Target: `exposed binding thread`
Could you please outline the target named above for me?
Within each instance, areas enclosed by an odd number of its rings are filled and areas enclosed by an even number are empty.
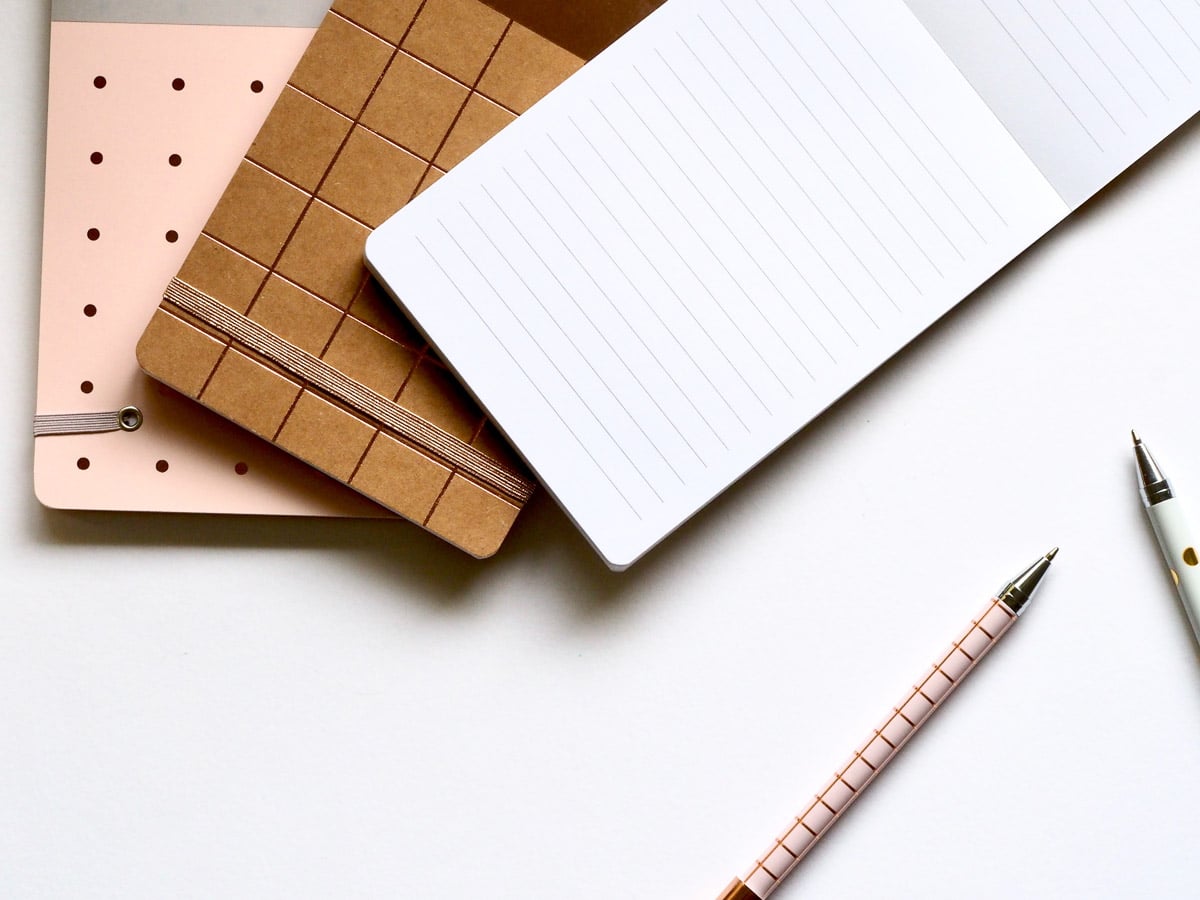
[[[520,504],[528,500],[535,488],[531,482],[439,427],[364,386],[322,360],[277,336],[261,325],[176,277],[163,293],[165,300],[349,407]]]
[[[128,406],[116,411],[104,412],[50,414],[35,415],[33,431],[35,437],[55,435],[88,434],[118,431],[134,432],[142,425],[143,419],[142,412],[136,407]]]

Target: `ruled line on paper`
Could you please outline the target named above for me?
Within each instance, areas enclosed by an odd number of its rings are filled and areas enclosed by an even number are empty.
[[[609,472],[596,458],[592,451],[567,421],[524,366],[520,360],[500,337],[450,272],[430,249],[420,235],[414,235],[414,240],[438,270],[446,281],[472,311],[515,368],[535,391],[574,441],[639,521],[643,519],[642,514],[620,487]],[[439,224],[453,241],[453,236],[439,219]],[[497,298],[504,302],[502,297],[497,293]]]
[[[777,122],[785,129],[826,183],[838,196],[893,264],[918,294],[924,292],[907,268],[899,261],[891,248],[871,225],[860,209],[848,197],[838,181],[830,176],[827,169],[816,157],[803,139],[773,101],[765,95],[760,85],[748,74],[740,61],[716,35],[708,24],[704,22],[728,58],[736,67],[747,83],[770,109]],[[786,175],[832,230],[836,231],[846,248],[878,285],[878,277],[861,259],[858,253],[833,224],[824,209],[812,197],[807,187],[802,184],[790,167],[780,161]],[[743,26],[743,30],[764,60],[774,68],[777,75],[782,79],[782,74],[771,58]],[[829,263],[824,254],[814,248],[824,264],[839,281],[844,283],[842,276]],[[901,309],[892,294],[880,285],[880,289],[896,308]],[[800,100],[806,112],[815,119],[810,108]],[[877,323],[864,308],[864,312],[877,328]],[[771,148],[772,155],[778,160],[778,154]],[[911,233],[905,227],[906,234],[913,240]],[[855,170],[862,179],[862,173],[855,166]],[[853,292],[846,286],[847,293],[853,296]],[[855,301],[861,306],[861,302],[855,296]]]
[[[704,367],[698,362],[692,352],[662,318],[659,312],[613,256],[612,251],[595,233],[576,211],[576,216],[593,241],[636,294],[648,310],[688,360],[697,373],[704,379],[729,412],[739,423],[745,431],[749,433],[749,427],[724,392],[714,383]],[[630,245],[638,251],[642,258],[672,295],[677,303],[691,318],[694,323],[724,358],[730,368],[736,370],[721,346],[696,318],[694,313],[629,232],[627,227],[614,212],[597,190],[579,169],[575,162],[561,147],[552,135],[547,135],[547,139],[624,235]],[[745,386],[761,402],[749,384],[743,379]],[[728,449],[720,434],[714,430],[718,440]],[[670,378],[675,378],[669,371],[665,370]],[[586,141],[586,135],[580,132],[581,137]]]
[[[841,157],[914,247],[919,250],[940,278],[944,276],[941,266],[934,260],[927,245],[915,235],[894,203],[884,197],[886,191],[906,195],[922,220],[930,225],[951,252],[964,262],[964,248],[956,234],[961,231],[963,238],[971,234],[985,248],[991,240],[983,224],[984,220],[999,223],[1000,228],[1007,228],[1007,223],[990,197],[981,189],[978,181],[970,177],[962,163],[933,132],[927,120],[918,114],[911,102],[896,89],[894,80],[883,73],[878,60],[853,33],[842,16],[824,3],[826,21],[814,18],[821,10],[814,10],[813,16],[805,15],[792,0],[786,0],[800,15],[795,19],[781,19],[766,10],[761,2],[757,2],[758,11],[750,10],[739,15],[727,0],[718,0],[721,7],[712,18],[702,15],[698,18],[707,35],[722,55],[713,65],[718,65],[727,73],[721,80],[712,76],[710,67],[696,45],[685,37],[680,36],[696,62],[717,88],[718,93],[731,101],[735,116],[748,123],[744,104],[736,104],[723,82],[728,82],[728,72],[734,71],[741,75],[752,92],[771,111],[771,118],[789,134],[795,145],[788,145],[788,151],[794,155],[797,150],[809,157],[825,182],[833,185],[838,197],[864,229],[872,244],[880,250],[909,284],[921,295],[925,289],[900,262],[897,253],[889,242],[882,239],[878,230],[872,226],[858,204],[852,202],[836,179],[831,179],[825,165],[816,159],[807,143],[763,90],[762,79],[767,73],[760,71],[757,78],[751,76],[743,63],[747,48],[743,47],[740,54],[734,51],[726,35],[740,32],[754,49],[754,54],[763,60],[774,73],[781,87],[808,115]],[[779,37],[783,38],[798,63],[808,70],[815,82],[813,89],[822,93],[836,105],[840,118],[827,120],[818,115],[793,78],[786,77],[780,69],[778,52],[770,53],[751,29],[762,34],[768,21]],[[824,220],[834,238],[850,255],[879,291],[891,301],[893,307],[902,308],[879,271],[867,264],[859,249],[862,241],[850,246],[843,231],[834,225],[822,205],[816,205],[817,213]],[[904,109],[894,109],[890,115],[880,104],[892,98],[875,99],[863,79],[872,78],[872,69],[883,74],[888,87],[904,102]],[[885,181],[878,184],[865,174],[862,162],[856,159],[838,130],[857,134],[860,142],[870,149],[865,161],[875,170],[886,169]],[[927,153],[933,151],[936,165],[945,170],[944,162],[936,159],[936,151],[928,147],[924,134],[929,137],[966,183],[967,188],[956,184],[954,190],[949,186],[955,175],[948,171],[939,176],[917,148],[919,143]],[[819,58],[815,58],[783,32],[792,27],[802,27],[816,37],[825,53]],[[772,159],[779,163],[780,153],[765,139],[764,134],[779,131],[768,127],[751,127],[742,139],[766,148]],[[880,140],[887,141],[905,158],[915,180],[902,175],[898,167],[889,163],[889,153],[884,150]],[[839,26],[838,37],[848,33],[852,38],[840,52],[826,33],[834,22]],[[798,181],[791,167],[781,168],[785,179],[798,187],[805,197],[811,199],[808,189]],[[980,211],[984,219],[973,214],[967,207],[978,208],[971,194],[979,195],[988,209]],[[924,196],[944,204],[944,210],[937,211],[917,195]],[[848,93],[844,100],[831,87],[832,81],[845,86]],[[835,278],[844,283],[845,265],[835,271]],[[850,292],[857,305],[866,308],[861,296]],[[847,107],[852,96],[857,107],[853,110]],[[834,129],[834,123],[846,123],[845,129]],[[721,15],[729,17],[734,27],[730,28]],[[795,217],[785,211],[795,226]],[[905,117],[905,110],[912,116],[911,120]],[[863,115],[870,117],[874,114],[869,124]],[[872,87],[882,88],[876,80]],[[893,186],[898,184],[901,189],[898,193]],[[824,66],[826,73],[818,66]]]
[[[844,161],[853,171],[893,221],[906,235],[913,246],[940,277],[944,274],[922,243],[916,238],[911,229],[899,216],[892,204],[885,200],[874,183],[863,172],[857,161],[853,159],[844,146],[830,131],[826,123],[816,113],[779,67],[777,63],[739,18],[735,17],[735,22],[772,68],[780,80],[820,130],[836,149]],[[778,34],[787,41],[795,57],[808,67],[803,55],[776,21],[763,9],[765,14]]]
[[[1097,48],[1093,41],[1084,33],[1076,19],[1067,12],[1061,4],[1060,0],[1051,0],[1059,12],[1068,23],[1078,37],[1088,48],[1091,54],[1102,66],[1128,99],[1141,114],[1143,118],[1147,117],[1148,113],[1131,91],[1125,80],[1113,69],[1109,61]]]
[[[920,199],[911,186],[896,170],[889,159],[880,150],[877,144],[864,130],[855,117],[850,115],[841,99],[803,54],[799,52],[791,38],[783,29],[779,30],[804,65],[813,75],[826,93],[838,107],[846,119],[868,145],[876,157],[889,171],[930,223],[935,227],[945,241],[963,262],[966,258],[964,252],[946,231],[942,224],[930,211],[924,202]],[[795,0],[790,0],[792,6],[804,21],[809,30],[820,39],[820,34]],[[779,29],[778,24],[763,7],[762,0],[754,1]]]
[[[553,356],[545,353],[545,357],[562,381],[570,390],[595,423],[638,475],[645,485],[661,503],[663,498],[648,476],[632,457],[623,442],[619,441],[603,418],[599,415],[591,402],[586,398],[578,385],[570,379]],[[470,211],[463,205],[462,210],[492,246],[500,257],[546,314],[554,322],[553,317],[530,287],[520,272],[495,244]],[[579,351],[573,340],[563,330],[564,335],[606,388],[608,387],[604,380],[591,366],[589,361]],[[500,298],[501,293],[492,282],[472,260],[472,264],[493,292]],[[628,419],[633,422],[641,433],[646,435],[641,426],[629,413],[627,408],[617,399],[618,404]],[[448,234],[464,256],[469,256],[456,237],[447,230]],[[522,327],[531,340],[538,341],[522,322]],[[651,442],[661,457],[662,452]]]
[[[638,66],[634,64],[633,69],[659,105],[675,123],[726,186],[765,235],[768,231],[755,211],[750,208],[694,135],[683,123]],[[709,250],[714,260],[776,338],[801,367],[811,380],[815,380],[813,372],[779,330],[777,323],[763,311],[761,304],[753,297],[751,292],[729,267],[722,255],[697,231],[699,237]],[[701,189],[692,176],[674,158],[669,156],[690,184],[696,194],[711,210],[715,221],[721,223],[728,235],[767,280],[780,298],[790,306],[779,287],[764,269],[760,260],[750,251],[741,235],[729,226],[708,195]],[[613,89],[640,121],[654,140],[666,149],[657,133],[619,85],[613,84]],[[771,370],[789,398],[795,396],[785,380],[772,365]],[[804,327],[812,334],[811,327],[797,315]]]
[[[571,258],[593,285],[597,292],[604,298],[606,303],[622,322],[632,335],[640,342],[642,347],[660,370],[665,373],[679,393],[708,428],[715,438],[721,439],[712,424],[700,410],[690,395],[682,387],[662,363],[658,355],[654,353],[638,335],[636,330],[624,313],[600,283],[593,273],[578,255],[556,230],[553,225],[526,190],[508,169],[504,168],[503,171],[510,184],[515,187],[528,204],[530,209],[534,210],[556,238],[565,251],[569,253]],[[662,405],[658,398],[647,387],[643,380],[639,378],[623,355],[613,344],[605,333],[590,315],[575,295],[568,288],[554,271],[547,266],[546,270],[575,306],[576,309],[592,328],[596,335],[618,361],[630,378],[631,382],[637,385],[642,392],[667,423],[688,448],[701,466],[708,469],[708,463],[684,433],[677,423]],[[576,217],[585,228],[587,227],[575,208],[564,195],[562,191],[546,174],[532,154],[527,149],[526,158],[539,173],[546,182],[546,184],[562,202]],[[529,243],[528,236],[524,235],[516,224],[494,196],[485,184],[482,189],[500,214],[505,217],[529,248],[530,252],[536,254],[533,245]],[[664,456],[664,460],[675,474],[681,483],[686,481]],[[647,433],[642,431],[643,435],[650,443],[654,443]],[[641,430],[641,423],[636,421],[635,416],[629,415],[635,422]],[[601,378],[600,373],[595,371],[595,367],[591,366],[596,377]],[[659,455],[663,454],[656,444],[654,449],[659,449]],[[629,413],[628,408],[624,412]]]
[[[1128,1],[1124,0],[1126,7],[1166,57],[1176,69],[1186,82],[1191,83],[1191,79],[1175,55],[1168,50],[1157,33],[1148,25],[1143,17]]]
[[[611,429],[597,413],[594,407],[583,395],[573,381],[566,376],[557,360],[551,355],[542,350],[543,357],[549,363],[561,380],[575,396],[582,407],[632,468],[647,487],[661,503],[663,498],[642,469],[631,457],[624,444],[613,435]],[[526,324],[511,306],[489,276],[480,268],[473,255],[467,252],[456,235],[439,219],[439,225],[490,290],[500,301],[532,343],[540,348],[537,337],[530,332]],[[463,210],[471,219],[478,229],[478,223],[463,206]],[[511,265],[505,258],[506,264]]]
[[[1175,100],[1166,82],[1194,84],[1200,46],[1195,2],[1178,11],[1163,0],[1138,5],[1125,0],[1087,0],[1086,6],[1074,8],[1055,0],[1049,5],[1031,3],[1026,0],[978,0],[983,7],[1078,126],[1102,153],[1110,153],[1126,144],[1131,131],[1151,115],[1146,99],[1137,98],[1142,78],[1170,104]]]
[[[531,286],[525,276],[499,246],[470,210],[462,204],[463,211],[543,312],[612,399],[681,484],[686,484],[685,480],[661,448],[647,432],[638,417],[632,414],[625,402],[620,398],[594,362]],[[541,255],[518,224],[485,185],[482,190],[495,208],[542,266],[599,337],[656,407],[662,409],[637,378],[624,360],[555,271],[547,265]],[[503,169],[510,182],[514,184],[534,212],[553,230],[543,212],[507,170]],[[680,437],[695,454],[695,450],[680,432]],[[665,420],[675,428],[675,423],[663,412]]]
[[[1017,39],[1009,27],[999,16],[987,0],[979,0],[1045,84],[1052,92],[1064,108],[1100,152],[1104,152],[1104,147],[1096,136],[1083,120],[1080,115],[1068,101],[1055,83],[1033,57],[1023,43]]]
[[[807,25],[841,69],[905,148],[909,155],[922,169],[943,196],[955,209],[963,220],[985,245],[987,240],[978,226],[920,156],[913,149],[911,145],[892,120],[879,106],[874,97],[864,89],[860,81],[836,49],[829,42],[821,30],[813,26],[812,22],[794,0],[793,4]]]
[[[1159,4],[1172,20],[1176,26],[1184,35],[1196,50],[1200,52],[1200,45],[1192,34],[1186,28],[1177,16],[1166,3],[1165,0],[1158,0]],[[1191,79],[1187,78],[1190,84]]]
[[[613,176],[644,217],[712,302],[713,306],[724,318],[750,351],[773,376],[777,378],[758,346],[748,337],[742,327],[729,314],[687,257],[640,200],[620,178],[605,156],[574,119],[569,120],[597,159]],[[679,294],[677,289],[657,265],[646,257],[652,268],[674,296],[682,308],[711,343],[730,369],[769,416],[775,414],[762,395],[749,381],[742,367],[733,362],[723,345],[699,319],[689,303]],[[595,103],[593,98],[592,103],[600,117],[617,137],[624,142],[620,134]],[[640,246],[624,223],[615,218],[627,239],[635,246]],[[664,193],[665,198],[682,218],[683,213],[669,196]],[[634,159],[640,164],[648,176],[654,177],[635,154]]]
[[[970,174],[956,155],[950,151],[941,138],[930,126],[927,119],[913,104],[906,94],[896,84],[893,78],[880,63],[876,55],[862,41],[861,37],[853,30],[830,0],[825,0],[825,6],[839,22],[846,33],[855,43],[900,100],[942,152],[946,158],[952,162],[958,172],[971,187],[976,194],[989,208],[1003,227],[1007,228],[1008,222],[995,205],[992,199],[980,186],[974,176]]]
[[[1122,34],[1113,24],[1109,16],[1097,6],[1095,0],[1086,0],[1099,19],[1103,22],[1107,29],[1122,46],[1133,62],[1138,66],[1148,79],[1158,90],[1164,100],[1170,102],[1171,98],[1161,83],[1149,69],[1139,55],[1135,53]]]
[[[795,176],[770,144],[758,131],[742,109],[688,41],[680,34],[679,39],[714,85],[728,101],[747,127],[747,133],[753,136],[768,152],[805,198],[810,207],[820,216],[846,249],[856,260],[863,271],[898,311],[899,305],[846,239],[844,235],[813,200],[811,194]],[[806,244],[821,261],[826,270],[837,280],[847,295],[877,330],[880,326],[860,298],[830,264],[828,258],[815,244],[810,236],[788,208],[778,200],[756,169],[746,164],[748,169],[778,209],[789,221]],[[799,268],[794,259],[780,245],[774,234],[768,234],[770,240],[809,291],[854,345],[858,347],[858,342],[842,318],[838,316]],[[704,24],[717,44],[745,76],[743,69],[701,16],[700,21]],[[753,81],[747,78],[747,82],[786,127],[787,125],[761,90]],[[724,141],[736,150],[732,140],[724,129],[719,129]],[[674,75],[699,105],[691,90],[672,68]],[[832,355],[822,342],[822,346],[833,360]]]
[[[712,301],[715,308],[742,340],[751,353],[756,355],[766,370],[771,371],[767,361],[763,357],[761,351],[745,332],[742,328],[728,313],[700,275],[690,261],[666,232],[661,223],[652,216],[640,199],[619,177],[606,156],[574,119],[569,119],[570,123],[595,157],[617,181],[627,197],[636,205],[642,216],[654,229],[691,276]],[[637,248],[643,258],[652,269],[682,309],[713,346],[730,370],[745,387],[746,391],[753,397],[768,415],[774,415],[774,410],[768,406],[766,399],[755,388],[749,381],[742,367],[735,364],[726,351],[724,344],[716,339],[708,328],[696,315],[690,304],[680,296],[677,288],[653,260],[649,258],[642,248],[640,244],[629,231],[629,227],[615,214],[602,199],[600,201],[631,245]],[[620,140],[620,134],[596,105],[594,99],[592,103],[600,117]],[[645,173],[653,177],[639,158],[635,156],[635,160],[640,163]],[[744,420],[738,416],[738,420],[747,431],[751,430]],[[725,395],[721,394],[722,400],[733,409]],[[674,206],[679,215],[683,216],[683,211]],[[673,202],[670,197],[665,197],[669,202]]]
[[[712,289],[695,269],[692,263],[638,199],[629,193],[648,220],[656,229],[725,319],[739,334],[746,345],[759,360],[768,373],[791,395],[778,372],[765,357],[760,347],[746,335],[744,330],[715,295]],[[592,106],[608,128],[653,181],[654,175],[597,103],[592,99]],[[670,194],[663,191],[662,196],[687,225],[689,229],[706,247],[710,254],[716,255],[711,245],[706,241]],[[739,367],[730,360],[720,342],[713,340],[716,345],[731,367],[760,401],[766,411],[773,413],[759,393],[752,388],[741,373]],[[620,180],[604,155],[579,127],[578,123],[571,120],[599,160]]]
[[[773,233],[730,182],[719,165],[715,163],[692,132],[680,120],[639,68],[634,67],[638,75],[725,186],[767,239],[772,243],[783,258],[791,264],[788,255],[779,244]],[[794,304],[736,231],[726,225],[726,230],[802,326],[833,362],[838,362],[833,354],[796,308]],[[696,98],[689,85],[679,75],[664,56],[658,51],[659,58],[696,105],[712,126],[739,159],[743,166],[759,183],[769,195],[769,190],[738,148],[729,138],[720,125]],[[739,289],[754,306],[763,319],[809,376],[815,380],[812,372],[779,331],[776,325],[751,298],[749,292],[738,282]],[[718,220],[725,224],[713,202],[695,182],[690,174],[684,173]],[[645,125],[645,119],[625,94],[617,88],[619,95]],[[794,270],[811,290],[807,280],[793,265]],[[652,132],[653,138],[661,144],[657,135]]]
[[[1059,44],[1048,32],[1042,22],[1029,9],[1024,0],[1017,0],[1018,4],[1024,13],[1054,52],[1098,106],[1122,135],[1126,134],[1125,129],[1109,107],[1099,95],[1086,78],[1082,76],[1075,63],[1068,56]],[[1067,21],[1072,21],[1068,14]]]
[[[1030,158],[1069,205],[1076,208],[1195,112],[1200,100],[1200,2],[1192,0],[962,0],[952,5],[933,0],[904,0]]]

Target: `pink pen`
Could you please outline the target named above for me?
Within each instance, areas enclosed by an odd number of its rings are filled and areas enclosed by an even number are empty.
[[[1010,628],[1026,606],[1058,551],[1056,547],[1003,588],[954,644],[938,660],[820,792],[800,816],[796,818],[742,879],[734,879],[719,900],[766,900],[794,868],[954,689]]]

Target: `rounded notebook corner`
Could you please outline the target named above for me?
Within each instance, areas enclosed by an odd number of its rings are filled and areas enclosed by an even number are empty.
[[[607,567],[615,573],[626,572],[640,557],[642,553],[613,553],[594,544],[592,545]]]
[[[149,327],[141,333],[135,346],[135,350],[134,355],[136,364],[143,373],[149,376],[153,377],[148,359],[148,351],[147,346]]]
[[[364,244],[363,253],[363,262],[375,278],[382,280],[375,263],[375,258],[377,255],[377,248],[381,239],[380,232],[387,228],[387,220],[369,233]]]
[[[53,485],[47,483],[47,478],[35,470],[32,487],[34,497],[42,508],[46,510],[60,511],[73,508],[55,495],[54,488],[57,488],[57,482]]]

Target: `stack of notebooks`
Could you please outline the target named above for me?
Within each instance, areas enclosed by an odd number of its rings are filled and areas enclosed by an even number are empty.
[[[188,509],[227,496],[244,511],[362,513],[363,496],[481,557],[495,552],[539,481],[613,568],[625,568],[1200,108],[1200,7],[1170,0],[1140,11],[1120,0],[1034,8],[1017,0],[873,0],[853,5],[817,0],[680,0],[573,4],[463,0],[339,0],[325,16],[289,78],[278,77],[297,45],[260,22],[204,26],[203,41],[222,48],[220,74],[174,49],[144,73],[64,61],[67,28],[55,22],[38,451],[38,495],[54,504],[126,457],[136,496],[151,497],[183,466],[138,443],[168,405],[176,414],[168,438],[205,433],[185,457],[213,457]],[[152,200],[138,221],[71,198],[115,156],[145,152],[135,179]],[[144,133],[113,126],[114,150],[84,143],[71,108],[110,111],[130,82],[154,83],[127,113]],[[169,221],[153,204],[204,164],[225,187],[197,217]],[[144,316],[135,359],[163,390],[132,386],[133,347],[117,349],[104,330],[111,305],[126,300]],[[146,269],[151,249],[178,253],[152,290],[90,302],[93,284]],[[113,355],[117,394],[81,374],[82,347]],[[186,127],[152,133],[192,92]],[[107,423],[110,435],[62,435],[80,421]],[[268,93],[278,97],[259,129],[246,128]],[[142,428],[122,431],[124,405],[139,406]],[[222,144],[209,155],[172,148],[182,141]],[[256,133],[231,155],[237,128]],[[77,37],[72,53],[83,56],[95,42]],[[306,478],[297,459],[332,479]],[[71,281],[61,260],[82,259]],[[116,182],[103,202],[120,206]]]
[[[419,0],[290,0],[267,4],[54,0],[52,16],[45,245],[35,452],[35,488],[47,506],[74,508],[324,515],[403,515],[479,557],[495,553],[534,487],[527,471],[422,339],[371,280],[362,263],[366,233],[431,184],[657,4],[647,0],[577,4]]]

